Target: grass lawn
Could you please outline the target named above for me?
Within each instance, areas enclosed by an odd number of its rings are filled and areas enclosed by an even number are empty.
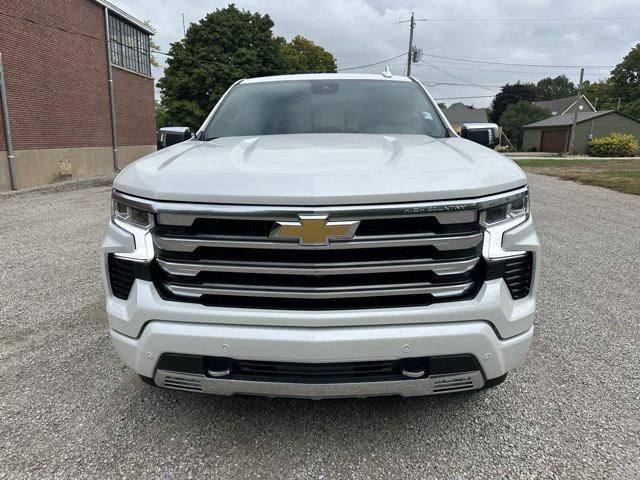
[[[524,170],[533,173],[555,176],[563,179],[575,181],[585,184],[600,186],[626,193],[640,195],[640,159],[628,160],[613,160],[589,158],[585,159],[552,159],[544,158],[524,159],[514,159]]]

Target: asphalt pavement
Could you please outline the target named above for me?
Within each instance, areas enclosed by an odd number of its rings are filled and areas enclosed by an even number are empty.
[[[500,386],[486,391],[410,399],[384,398],[315,401],[242,397],[226,398],[152,388],[123,366],[109,343],[97,252],[109,213],[109,187],[101,186],[46,193],[38,191],[0,197],[0,478],[47,478],[374,479],[640,478],[640,197],[531,174],[532,206],[543,249],[535,338],[527,361]]]

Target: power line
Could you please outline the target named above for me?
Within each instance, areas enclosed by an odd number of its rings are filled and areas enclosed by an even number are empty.
[[[429,20],[425,18],[420,19],[412,18],[411,19],[399,20],[398,20],[393,23],[399,24],[411,22],[411,21],[416,22],[425,22]],[[413,13],[412,16],[413,18]]]
[[[495,95],[489,95],[467,96],[441,97],[434,97],[434,100],[448,100],[465,99],[488,98],[494,98],[497,94]],[[630,97],[614,97],[610,98],[598,98],[599,102],[608,103],[615,103],[619,98],[621,101],[632,100],[634,99]],[[508,94],[513,97],[522,98],[517,95],[513,94]]]
[[[525,98],[521,95],[501,91],[493,95],[466,96],[446,97],[439,97],[433,99],[439,100],[462,99],[488,98],[495,98],[498,94],[516,99],[520,101],[532,102],[536,100],[532,100]]]
[[[465,67],[457,65],[437,65],[438,66],[448,68],[446,69],[451,69],[469,71],[486,72],[509,73],[527,74],[548,75],[556,75],[565,74],[561,71],[534,71],[530,70],[526,71],[518,70],[505,70],[489,68],[484,69],[478,68],[469,67]],[[608,74],[608,72],[594,73],[586,73],[585,71],[585,75],[598,76]],[[426,65],[417,64],[417,66],[421,67]],[[432,66],[436,66],[435,64],[429,64]]]
[[[483,87],[502,88],[504,85],[490,84],[473,84],[463,83],[441,82],[428,82],[420,80],[420,82],[430,87],[441,86],[441,85],[450,86],[479,87]]]
[[[371,63],[347,68],[342,68],[336,69],[339,71],[344,71],[360,69],[368,67],[377,65],[391,61],[406,55],[404,52],[400,54],[391,58]]]
[[[568,68],[551,71],[529,70],[509,70],[489,68],[481,69],[483,68],[475,68],[472,66],[464,67],[459,64],[429,64],[432,65],[442,67],[448,69],[460,70],[478,72],[514,73],[521,74],[550,75],[568,75],[573,74],[576,70]],[[596,76],[608,76],[610,72],[608,70],[600,72],[590,73],[585,72],[585,75]],[[390,63],[391,66],[402,66],[407,62],[394,63]],[[429,66],[418,63],[413,66],[420,67],[425,67]]]
[[[151,53],[153,53],[160,54],[166,56],[171,57],[174,55],[169,53],[160,51],[159,50],[151,49]]]
[[[179,58],[189,60],[200,64],[207,67],[213,67],[213,64],[209,61],[201,60],[193,57],[189,55],[180,55]],[[150,49],[150,52],[153,53],[162,55],[166,56],[170,58],[177,58],[174,54],[153,49]],[[233,67],[237,66],[231,63],[227,64]],[[212,61],[219,61],[215,57]]]
[[[429,22],[444,23],[481,22],[503,22],[507,23],[522,22],[531,22],[578,21],[576,22],[585,21],[635,21],[640,19],[640,17],[576,17],[554,18],[542,18],[538,17],[526,18],[450,18],[452,19],[442,18],[428,19]]]
[[[635,21],[640,20],[640,17],[576,17],[554,18],[456,18],[427,18],[413,19],[416,22],[450,23],[483,22],[514,23],[541,22],[566,22],[573,21],[580,22],[585,21],[589,22],[610,21]],[[305,30],[305,32],[314,32],[344,29],[367,28],[380,26],[395,25],[409,22],[409,19],[375,23],[345,25],[317,28]],[[293,34],[298,32],[282,32],[283,35]]]
[[[341,29],[364,28],[379,26],[390,25],[400,23],[396,21],[392,21],[390,22],[384,22],[367,24],[345,25],[329,27],[318,28],[314,29],[305,29],[305,33],[309,32],[313,32],[335,30]],[[300,34],[300,32],[283,32],[282,35],[296,34]]]
[[[462,99],[466,99],[487,98],[492,98],[496,95],[481,95],[479,96],[468,96],[448,97],[434,97],[434,100],[447,100]]]
[[[482,64],[497,65],[514,66],[537,67],[566,68],[612,68],[616,66],[614,65],[561,65],[539,64],[535,64],[513,63],[490,61],[478,60],[444,56],[435,54],[423,53],[426,56],[456,61]]]
[[[544,22],[568,22],[572,21],[579,22],[621,21],[635,21],[640,20],[640,17],[577,17],[555,18],[449,18],[426,18],[414,19],[414,22],[453,23],[476,23],[480,22],[513,23],[527,23],[531,22],[535,23]],[[410,22],[409,18],[404,20],[400,20],[385,22],[362,24],[344,25],[311,29],[304,30],[306,33],[337,30],[342,30],[394,25]],[[299,32],[282,32],[282,35],[299,34]]]
[[[369,56],[370,57],[364,60],[360,60],[359,62],[344,62],[340,61],[339,64],[342,66],[347,66],[358,65],[362,64],[363,61],[368,62],[376,61]],[[398,65],[398,66],[407,64],[406,63],[406,61],[403,61],[399,62],[389,62],[389,65]]]
[[[470,85],[471,86],[473,86],[489,90],[493,90],[492,89],[469,81],[463,78],[456,75],[450,73],[439,67],[433,65],[425,61],[420,61],[423,63],[451,77],[464,82]]]
[[[387,62],[401,57],[406,54],[402,53],[398,55],[389,59],[384,60],[358,66],[338,69],[338,71],[346,71],[358,69],[365,68]],[[208,66],[211,66],[211,62],[205,61],[191,57],[186,57],[195,62]],[[170,53],[152,49],[151,52],[152,53],[163,55],[172,58],[175,56]],[[274,71],[274,73],[291,73],[284,71]],[[218,61],[217,59],[213,59],[213,61]],[[236,65],[230,64],[232,66]],[[184,58],[184,56],[181,57]]]

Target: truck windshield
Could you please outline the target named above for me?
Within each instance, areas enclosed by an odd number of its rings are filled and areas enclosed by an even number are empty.
[[[204,141],[220,137],[315,133],[351,133],[427,135],[433,137],[445,137],[446,130],[433,105],[421,88],[413,82],[378,80],[303,80],[299,81],[271,81],[238,85],[228,94],[204,130]]]

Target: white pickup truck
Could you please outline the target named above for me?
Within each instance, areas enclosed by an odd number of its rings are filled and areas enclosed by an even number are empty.
[[[526,177],[515,163],[487,147],[495,144],[495,125],[469,125],[463,130],[478,143],[457,136],[420,81],[387,75],[318,74],[258,78],[238,81],[222,97],[194,137],[176,128],[164,131],[161,146],[181,141],[135,162],[118,174],[113,187],[113,212],[101,250],[111,339],[120,358],[147,382],[168,388],[225,395],[244,394],[317,398],[384,395],[413,396],[478,389],[499,384],[526,356],[533,334],[539,247],[530,212]]]

